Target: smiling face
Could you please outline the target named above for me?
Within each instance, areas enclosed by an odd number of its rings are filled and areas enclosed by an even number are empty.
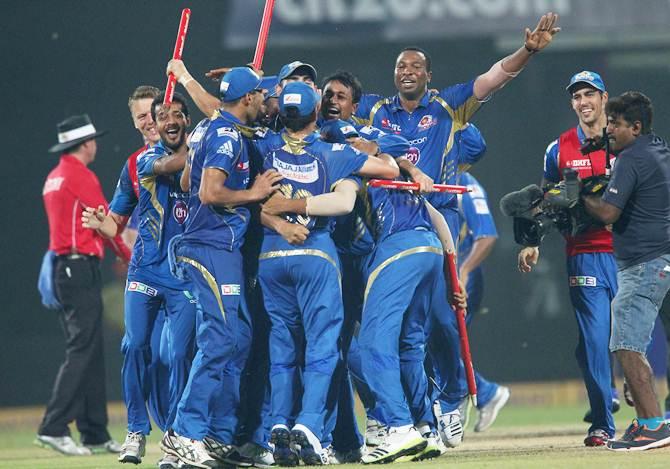
[[[157,130],[156,125],[151,116],[151,106],[153,99],[149,97],[133,100],[130,106],[131,114],[135,128],[141,133],[145,142],[152,145],[156,144],[159,140],[160,136]]]
[[[175,150],[179,148],[184,142],[186,134],[186,129],[190,124],[190,119],[184,114],[182,104],[174,100],[168,107],[162,104],[157,106],[155,111],[156,119],[156,126],[162,142],[170,149]]]
[[[406,99],[411,100],[418,100],[427,90],[427,86],[432,77],[431,72],[427,70],[427,61],[425,56],[421,51],[406,50],[399,55],[396,62],[394,78],[394,83],[400,95]]]
[[[335,119],[349,120],[356,110],[358,104],[353,102],[353,94],[351,88],[336,80],[332,80],[325,85],[323,92],[321,111],[324,118],[328,120]]]
[[[604,108],[607,102],[608,96],[606,92],[602,92],[588,85],[580,88],[575,88],[572,93],[571,102],[572,107],[576,114],[580,123],[587,127],[591,127],[600,122],[602,127],[605,125]]]

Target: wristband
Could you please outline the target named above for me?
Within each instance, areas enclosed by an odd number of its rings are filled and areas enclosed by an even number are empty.
[[[190,74],[187,74],[179,78],[179,83],[184,87],[191,81],[195,80],[194,79]]]
[[[528,52],[532,55],[538,52],[540,51],[537,49],[532,49],[527,46],[528,45],[524,43],[524,47],[527,51]]]

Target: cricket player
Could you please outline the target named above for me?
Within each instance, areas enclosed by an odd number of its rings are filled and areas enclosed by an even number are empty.
[[[272,321],[270,339],[273,439],[275,446],[275,460],[280,464],[291,459],[287,451],[291,443],[300,447],[300,458],[307,464],[324,464],[328,462],[328,453],[322,445],[327,397],[338,361],[339,352],[338,343],[343,315],[340,266],[337,251],[330,235],[330,220],[316,215],[344,214],[352,210],[355,197],[355,185],[340,212],[329,212],[331,196],[350,184],[353,173],[373,174],[382,177],[395,177],[398,173],[397,166],[387,154],[383,159],[368,156],[345,144],[330,144],[321,141],[315,131],[319,97],[307,83],[293,82],[285,86],[280,97],[280,115],[286,127],[279,137],[270,138],[263,148],[266,168],[276,168],[284,177],[281,192],[286,198],[273,198],[264,205],[266,215],[273,206],[272,214],[283,213],[295,225],[304,227],[308,234],[301,246],[295,246],[274,232],[269,222],[264,239],[258,278],[264,291],[265,306]],[[304,388],[300,412],[294,417],[292,406],[295,398],[297,374],[302,367],[301,349],[305,346],[303,380]],[[285,204],[272,206],[279,199]]]
[[[237,423],[236,411],[239,404],[239,380],[246,357],[250,335],[250,322],[244,298],[244,283],[240,250],[249,221],[249,210],[245,205],[263,200],[277,189],[275,185],[282,177],[273,170],[257,177],[249,189],[249,161],[247,149],[239,129],[255,121],[262,106],[263,96],[260,77],[246,66],[231,69],[223,78],[220,85],[221,109],[215,116],[199,125],[191,135],[188,174],[190,188],[189,215],[184,236],[172,242],[173,266],[177,274],[189,278],[200,306],[196,327],[197,352],[186,387],[179,404],[173,427],[162,439],[161,447],[187,464],[199,467],[213,467],[229,455]]]
[[[170,360],[170,410],[166,424],[170,424],[176,412],[176,405],[185,386],[192,357],[196,303],[186,282],[177,280],[171,275],[167,254],[168,242],[175,236],[183,232],[183,225],[187,217],[187,194],[181,191],[178,177],[186,158],[186,129],[190,123],[185,99],[176,94],[171,105],[162,106],[164,94],[155,97],[150,108],[162,140],[158,144],[142,153],[137,160],[137,173],[140,183],[139,202],[140,218],[139,235],[134,247],[129,270],[125,299],[125,334],[123,342],[124,362],[122,370],[124,393],[128,414],[128,434],[118,461],[138,464],[145,453],[146,437],[151,429],[146,406],[148,386],[147,379],[152,331],[155,319],[161,306],[166,310],[169,324]],[[106,216],[91,208],[83,213],[84,223],[108,236],[113,235],[126,223],[127,217],[122,218],[118,224],[115,219],[118,215]],[[126,213],[123,197],[113,199],[110,214]]]

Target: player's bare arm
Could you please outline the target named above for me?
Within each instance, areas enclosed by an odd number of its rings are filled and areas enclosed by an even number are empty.
[[[474,85],[474,94],[478,99],[483,100],[502,87],[509,81],[518,75],[529,61],[532,55],[546,48],[552,41],[554,36],[559,32],[561,28],[556,26],[558,19],[558,15],[550,12],[542,16],[533,31],[526,27],[524,45],[512,54],[495,63],[490,70],[476,78]]]
[[[271,215],[265,212],[261,212],[261,223],[265,226],[277,232],[290,244],[295,245],[302,245],[309,235],[310,231],[303,225],[295,223],[291,223],[275,215]]]
[[[198,81],[194,79],[187,69],[183,61],[177,59],[173,59],[168,62],[166,71],[166,75],[173,74],[184,88],[196,105],[206,116],[210,116],[221,107],[221,101],[217,98],[206,91]]]
[[[434,180],[427,175],[406,158],[404,157],[397,157],[395,160],[399,167],[401,173],[409,177],[414,182],[418,183],[420,187],[420,191],[426,193],[434,191],[433,184],[434,186]]]
[[[262,201],[279,189],[278,183],[283,179],[282,175],[275,171],[271,170],[257,176],[251,188],[244,190],[232,190],[224,186],[227,176],[226,172],[220,169],[214,168],[206,168],[203,174],[199,194],[202,203],[221,206],[228,206],[232,207]]]
[[[110,211],[109,214],[105,214],[105,207],[101,205],[96,208],[90,207],[86,207],[82,213],[82,217],[81,218],[83,227],[95,230],[105,237],[111,239],[121,233],[125,227],[129,217],[120,215]]]

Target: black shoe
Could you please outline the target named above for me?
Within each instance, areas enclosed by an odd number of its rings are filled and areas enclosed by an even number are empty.
[[[645,425],[639,425],[638,419],[634,419],[632,423],[628,428],[623,436],[620,440],[609,440],[607,443],[607,448],[614,451],[640,451],[654,448],[658,448],[670,445],[670,426],[665,423],[661,424],[658,428],[651,430]]]

